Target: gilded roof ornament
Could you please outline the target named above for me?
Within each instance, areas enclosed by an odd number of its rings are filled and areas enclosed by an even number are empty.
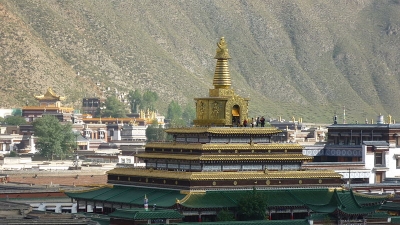
[[[229,73],[228,60],[230,58],[227,47],[224,37],[221,37],[220,41],[217,43],[218,49],[217,47],[215,59],[217,59],[217,62],[214,75],[213,84],[215,89],[230,89],[231,84],[230,71]]]
[[[55,93],[50,86],[47,90],[47,91],[44,95],[34,96],[35,99],[40,100],[65,100],[65,97],[61,97],[61,96],[55,94]]]
[[[227,43],[225,41],[224,37],[221,37],[219,42],[217,43],[218,49],[217,47],[215,59],[230,59],[229,53],[228,52]]]

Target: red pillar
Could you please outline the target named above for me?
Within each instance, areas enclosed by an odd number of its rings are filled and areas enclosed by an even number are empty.
[[[198,221],[198,222],[202,222],[201,215],[199,212]]]
[[[292,208],[291,210],[291,220],[293,220],[294,219],[293,210]]]

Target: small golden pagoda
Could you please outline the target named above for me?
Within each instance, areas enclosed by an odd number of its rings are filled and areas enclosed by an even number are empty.
[[[61,107],[61,101],[65,100],[65,98],[55,94],[55,93],[50,86],[47,90],[47,92],[43,95],[34,96],[35,99],[39,101],[39,106],[46,106],[57,107]]]
[[[228,59],[230,59],[227,46],[224,37],[222,37],[217,45],[216,56],[217,62],[215,70],[213,82],[214,88],[209,90],[209,97],[203,98],[195,98],[196,104],[196,119],[194,120],[194,124],[200,126],[236,126],[241,124],[248,116],[248,103],[249,99],[241,97],[235,94],[233,89],[231,89],[231,80],[228,63]]]
[[[273,143],[273,137],[283,132],[273,127],[248,127],[234,126],[234,123],[247,118],[248,100],[235,94],[231,88],[231,81],[227,61],[229,57],[226,41],[221,37],[216,53],[217,64],[213,80],[214,88],[210,90],[209,97],[203,98],[196,98],[196,118],[194,122],[195,126],[187,128],[173,128],[165,130],[174,138],[171,142],[154,142],[146,144],[144,153],[137,154],[146,164],[146,168],[117,168],[108,172],[108,183],[113,184],[167,188],[185,190],[236,189],[266,188],[331,187],[340,187],[342,183],[341,175],[331,170],[306,170],[302,168],[302,164],[314,158],[302,154],[303,147],[297,143]]]

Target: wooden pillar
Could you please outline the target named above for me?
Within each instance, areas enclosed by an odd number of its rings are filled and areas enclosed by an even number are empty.
[[[291,220],[295,219],[294,218],[293,211],[293,209],[290,210],[291,214]]]
[[[270,209],[269,212],[269,220],[272,220],[272,213]]]
[[[198,217],[198,222],[202,222],[201,213],[200,211]]]

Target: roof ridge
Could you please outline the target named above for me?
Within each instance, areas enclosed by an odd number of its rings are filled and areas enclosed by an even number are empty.
[[[352,189],[349,190],[352,200],[353,199],[355,201],[356,205],[360,208],[362,208],[361,204],[359,204],[359,203],[355,197]]]

